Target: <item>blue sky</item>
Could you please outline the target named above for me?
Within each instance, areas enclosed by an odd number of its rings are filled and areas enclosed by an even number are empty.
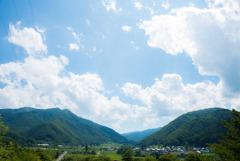
[[[149,1],[137,0],[124,1],[120,0],[50,0],[24,0],[20,1],[14,0],[0,0],[0,108],[17,108],[27,106],[46,109],[56,107],[69,109],[80,117],[86,118],[103,125],[108,126],[121,133],[158,127],[163,126],[181,114],[195,110],[213,107],[234,108],[239,110],[240,100],[240,74],[239,70],[240,54],[240,4],[238,0],[229,1],[225,0],[191,0],[185,1],[171,0],[153,0]]]

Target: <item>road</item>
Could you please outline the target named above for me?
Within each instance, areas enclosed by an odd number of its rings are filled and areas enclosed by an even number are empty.
[[[64,153],[60,155],[58,159],[55,161],[61,161],[63,158],[67,153],[66,150]]]

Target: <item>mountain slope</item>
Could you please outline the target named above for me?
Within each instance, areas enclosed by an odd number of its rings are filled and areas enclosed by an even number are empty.
[[[138,131],[127,133],[121,134],[129,140],[129,141],[133,141],[138,142],[142,140],[152,134],[159,130],[161,128],[157,128],[153,129],[149,129],[142,131]]]
[[[21,134],[27,130],[28,130],[39,124],[49,120],[55,117],[60,114],[61,110],[59,108],[55,108],[43,110],[40,110],[28,107],[23,107],[25,108],[15,109],[0,109],[0,113],[3,118],[2,119],[5,123],[5,125],[9,127],[9,130],[18,134]]]
[[[221,138],[221,134],[226,132],[227,129],[221,125],[222,120],[226,120],[230,121],[231,111],[225,109],[217,108],[206,109],[187,113],[179,117],[171,122],[155,133],[146,138],[139,143],[142,145],[178,145],[201,146],[206,146],[206,143],[210,143],[217,142]]]
[[[69,144],[73,145],[86,144],[98,144],[107,142],[126,143],[127,139],[122,136],[111,129],[97,124],[93,122],[79,117],[74,114],[68,110],[61,110],[57,108],[53,109],[47,109],[45,110],[29,108],[22,108],[20,109],[0,109],[0,113],[2,116],[6,126],[9,126],[10,133],[16,133],[18,136],[32,140],[33,140],[39,143],[42,142],[46,142],[54,144]]]

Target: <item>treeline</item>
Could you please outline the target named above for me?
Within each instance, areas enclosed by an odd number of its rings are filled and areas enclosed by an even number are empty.
[[[209,144],[209,145],[214,153],[216,153],[216,156],[206,156],[196,153],[192,153],[187,155],[185,159],[187,161],[239,161],[240,159],[240,114],[237,110],[232,110],[231,124],[227,120],[223,121],[223,125],[227,128],[227,132],[224,136],[224,140],[220,140],[219,144],[213,143],[215,144]],[[128,146],[123,146],[117,150],[117,154],[121,155],[122,156],[121,160],[126,161],[180,161],[181,159],[175,156],[166,154],[163,155],[157,154],[154,156],[143,156],[140,151],[133,152],[132,148]],[[63,161],[99,161],[97,160],[106,161],[110,161],[109,157],[103,156],[93,156],[69,155],[65,157]]]
[[[66,155],[68,156],[64,157],[62,161],[111,161],[111,159],[109,157],[101,155],[98,156],[94,155],[90,156],[92,155],[84,155],[86,156],[82,155],[77,155],[69,154],[71,155]]]
[[[55,160],[60,156],[61,152],[62,151],[56,150],[49,150],[37,149],[27,148],[23,148],[9,140],[10,139],[4,136],[6,133],[8,129],[8,127],[2,124],[4,123],[1,120],[1,115],[0,117],[0,160],[3,161],[51,161]]]
[[[218,139],[222,139],[222,133],[226,133],[228,129],[221,125],[222,120],[226,120],[230,123],[231,112],[230,110],[218,108],[212,108],[196,111],[190,112],[182,115],[165,126],[155,133],[146,138],[139,143],[139,146],[159,145],[166,146],[173,145],[178,146],[178,145],[194,147],[206,147],[208,143],[218,143]]]
[[[16,144],[9,143],[8,145],[2,146],[1,145],[0,154],[0,160],[5,161],[51,161],[55,160],[60,156],[61,152],[62,151],[54,150],[50,150],[36,149],[24,148],[20,147]]]
[[[132,151],[131,147],[127,146],[122,146],[117,150],[117,154],[123,155],[122,156],[122,160],[125,161],[180,161],[180,158],[177,157],[172,155],[166,154],[161,155],[157,153],[153,156],[146,156],[143,154],[142,154],[140,150],[133,152],[135,151]],[[209,156],[205,156],[195,153],[197,154],[191,154],[187,155],[186,160],[187,161],[215,161],[216,158]]]
[[[227,132],[224,136],[224,140],[220,140],[219,144],[214,143],[209,145],[211,149],[216,155],[216,157],[205,156],[198,154],[190,154],[186,156],[186,161],[212,161],[216,160],[223,161],[239,161],[240,159],[240,114],[237,110],[232,110],[231,122],[223,121],[223,125],[227,128]],[[27,148],[22,148],[17,145],[6,139],[5,135],[8,128],[1,122],[1,115],[0,118],[0,160],[7,161],[50,161],[54,160],[60,156],[61,152],[56,150],[47,150]],[[142,157],[141,154],[141,150],[134,153],[131,147],[122,147],[118,149],[117,153],[121,155],[121,160],[126,161],[177,161],[181,160],[177,157],[172,155],[160,155],[156,154],[154,157],[150,156]],[[77,155],[71,154],[64,157],[63,161],[108,161],[112,160],[107,156],[97,155]],[[89,150],[86,143],[85,150],[87,153]]]

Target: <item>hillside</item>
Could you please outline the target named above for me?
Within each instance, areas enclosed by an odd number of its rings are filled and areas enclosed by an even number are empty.
[[[122,134],[122,135],[128,139],[129,141],[133,141],[138,142],[142,140],[152,134],[159,130],[161,128],[156,128],[154,129],[149,129],[142,131],[138,131],[126,133]]]
[[[74,114],[68,110],[62,110],[58,108],[50,109],[45,109],[23,108],[18,109],[0,109],[0,113],[3,117],[2,120],[5,125],[9,127],[9,133],[6,135],[16,139],[19,143],[26,141],[30,143],[43,143],[47,142],[53,144],[65,144],[76,145],[93,144],[97,144],[109,142],[122,143],[126,143],[127,139],[108,127],[102,126],[93,122],[79,117]]]
[[[182,115],[165,126],[153,134],[141,141],[139,144],[147,146],[148,145],[177,145],[200,146],[206,146],[206,143],[211,143],[218,142],[218,139],[220,139],[222,134],[226,133],[227,129],[221,125],[222,120],[226,120],[230,121],[231,111],[225,109],[217,108],[209,108],[211,109],[206,109],[187,113]]]

